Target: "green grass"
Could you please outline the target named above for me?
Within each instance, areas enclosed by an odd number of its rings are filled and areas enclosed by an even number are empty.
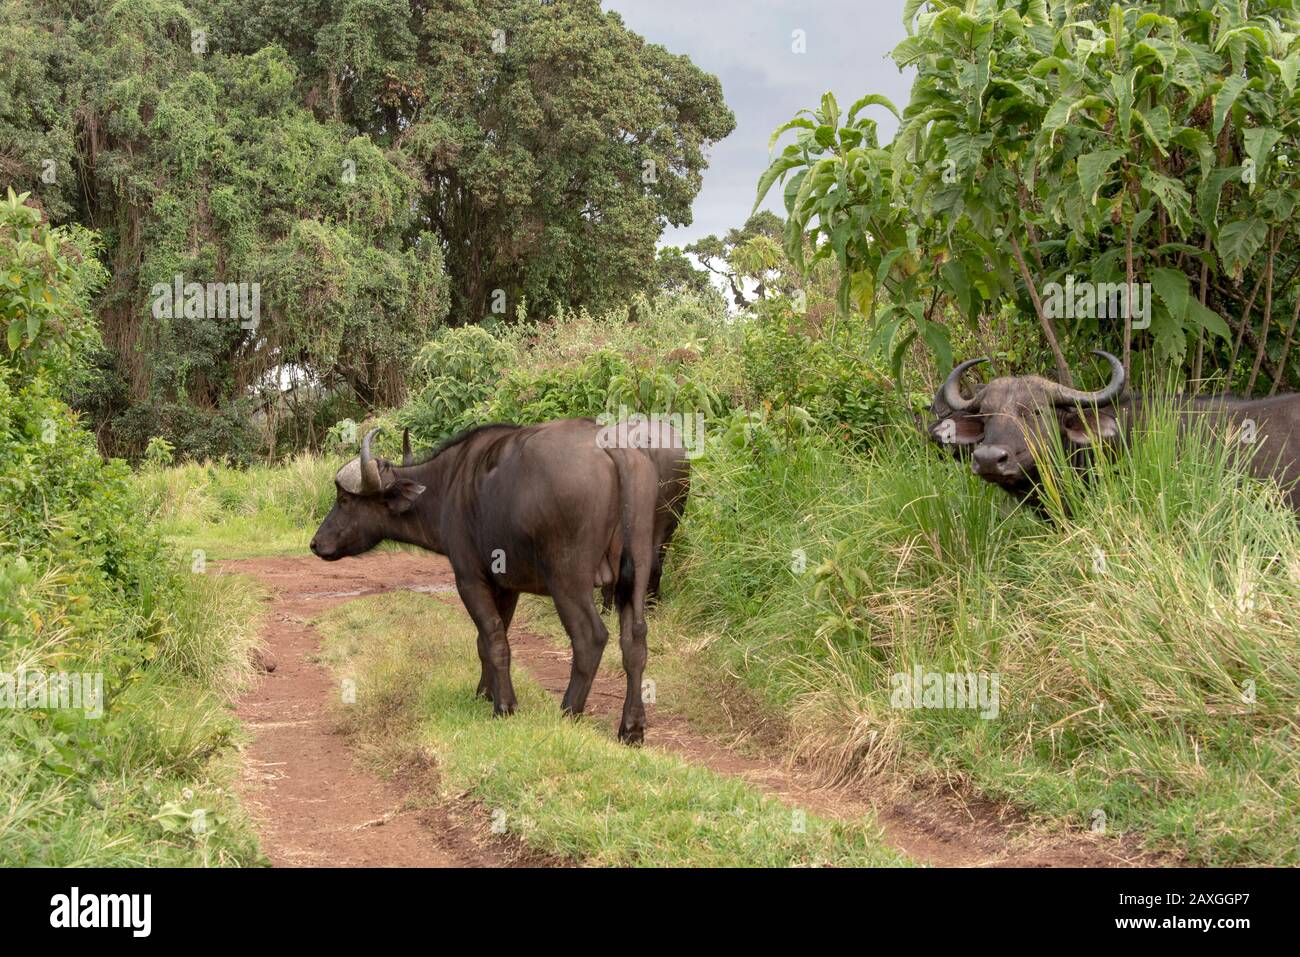
[[[909,434],[858,458],[812,437],[771,450],[760,443],[698,463],[695,493],[667,585],[670,601],[696,638],[697,671],[731,675],[784,722],[787,746],[838,773],[963,781],[973,791],[1015,803],[1035,816],[1085,828],[1101,810],[1111,831],[1130,831],[1196,862],[1296,864],[1300,859],[1300,771],[1295,736],[1300,690],[1300,530],[1274,489],[1239,477],[1224,442],[1175,442],[1167,422],[1102,467],[1092,482],[1067,480],[1056,485],[1056,521],[1043,521]],[[891,680],[918,665],[927,671],[1000,675],[1000,710],[992,721],[966,709],[893,707]],[[795,549],[807,555],[803,572],[795,569]]]
[[[312,535],[331,508],[335,497],[333,478],[340,461],[304,453],[279,466],[256,466],[243,470],[212,463],[192,463],[173,467],[144,469],[136,477],[149,513],[163,534],[188,553],[200,548],[208,560],[257,557],[306,552]]]
[[[233,746],[242,734],[227,705],[252,677],[248,654],[255,640],[261,610],[257,586],[236,576],[193,576],[170,611],[149,669],[121,688],[105,680],[106,707],[99,721],[65,710],[12,710],[0,717],[0,864],[7,866],[247,866],[262,862],[250,821],[231,791],[239,770]],[[0,671],[13,672],[21,668],[80,671],[95,665],[67,657],[65,637],[50,633],[42,644],[6,648]],[[57,577],[51,575],[32,586],[36,595],[58,590]]]
[[[893,865],[905,863],[896,852],[882,846],[877,828],[870,823],[832,822],[807,814],[801,833],[792,810],[740,780],[717,774],[651,748],[631,749],[619,744],[603,722],[565,719],[553,697],[518,669],[514,670],[520,710],[508,720],[493,719],[490,704],[473,697],[479,669],[472,627],[461,610],[427,595],[400,593],[356,600],[331,611],[318,623],[326,639],[326,659],[340,677],[356,680],[356,704],[344,707],[345,724],[359,746],[380,764],[394,769],[415,752],[435,758],[444,795],[468,794],[511,833],[542,852],[592,865],[704,866]]]

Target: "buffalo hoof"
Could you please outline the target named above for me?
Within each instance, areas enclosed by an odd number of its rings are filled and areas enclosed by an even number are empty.
[[[618,737],[621,742],[630,746],[639,746],[643,744],[644,740],[644,725],[633,727],[626,727],[620,726],[618,733]]]
[[[493,716],[499,718],[507,717],[515,713],[516,707],[515,702],[510,702],[503,705],[494,704]]]

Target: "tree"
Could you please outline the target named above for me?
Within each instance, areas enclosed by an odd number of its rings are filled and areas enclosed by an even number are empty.
[[[948,322],[957,317],[974,325],[1004,309],[1034,316],[1056,376],[1070,382],[1068,357],[1102,344],[1128,357],[1133,345],[1149,365],[1177,368],[1196,381],[1216,373],[1248,392],[1300,378],[1292,357],[1300,299],[1295,283],[1300,253],[1292,237],[1298,167],[1288,161],[1298,148],[1300,29],[1294,3],[1182,0],[1109,5],[1102,19],[1090,19],[1097,3],[922,0],[905,6],[908,36],[892,55],[918,73],[894,143],[882,148],[864,109],[895,108],[880,96],[866,96],[842,116],[832,96],[776,132],[797,131],[760,182],[759,197],[781,180],[790,220],[784,239],[793,260],[834,258],[841,268],[841,307],[855,302],[870,312],[882,291],[875,344],[899,362],[917,337],[926,342],[942,369],[952,362]],[[1048,287],[1077,279],[1092,286],[1149,283],[1154,295],[1146,329],[1131,315],[1062,317],[1049,307]]]
[[[780,217],[768,211],[761,211],[752,214],[742,227],[729,229],[723,237],[709,235],[686,247],[686,251],[695,256],[706,269],[726,282],[736,307],[744,308],[766,298],[770,290],[789,293],[800,285],[799,276],[791,269],[780,244],[784,224]],[[745,291],[752,286],[753,293]]]
[[[409,361],[443,322],[473,322],[526,300],[538,306],[592,304],[642,289],[655,277],[655,243],[665,223],[688,223],[708,145],[734,126],[716,79],[632,33],[595,1],[449,0],[415,6],[395,0],[132,0],[106,5],[77,0],[36,0],[0,5],[0,51],[15,68],[0,72],[0,143],[0,170],[58,223],[80,223],[100,232],[113,277],[97,307],[106,347],[76,393],[108,453],[140,455],[150,437],[161,434],[185,457],[277,451],[285,418],[312,422],[341,401],[359,408],[399,404]],[[156,308],[181,283],[256,286],[261,294],[257,321],[199,307]]]
[[[708,272],[695,266],[680,247],[662,247],[656,253],[654,276],[650,284],[654,290],[670,294],[709,295],[717,294],[710,281]]]
[[[303,12],[319,41],[313,46],[302,24],[258,16],[246,0],[220,2],[220,20],[247,52],[272,41],[294,52],[309,87],[319,92],[318,109],[397,152],[420,181],[420,216],[439,235],[452,285],[452,323],[474,322],[488,315],[511,315],[521,298],[538,307],[602,305],[646,287],[653,274],[656,242],[665,224],[688,224],[692,200],[701,188],[706,146],[728,135],[735,126],[716,78],[628,30],[615,12],[602,12],[598,0],[437,0],[415,10],[398,0],[326,3],[324,13]],[[257,26],[236,26],[247,14]]]

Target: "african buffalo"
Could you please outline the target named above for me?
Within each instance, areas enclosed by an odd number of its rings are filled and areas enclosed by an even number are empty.
[[[689,461],[681,434],[667,421],[634,416],[631,420],[616,423],[600,432],[600,444],[642,449],[654,464],[658,477],[658,489],[653,533],[654,561],[648,586],[647,598],[656,598],[660,589],[663,565],[669,545],[682,516],[689,491]],[[612,586],[606,586],[605,607],[609,607],[612,596]]]
[[[629,420],[616,423],[599,433],[598,440],[601,445],[643,449],[655,465],[658,475],[658,489],[653,536],[654,560],[648,585],[647,599],[655,599],[660,591],[663,566],[668,547],[682,516],[689,491],[689,461],[682,436],[670,423],[662,420],[648,420],[642,416],[635,416]],[[403,435],[403,466],[412,466],[414,461],[410,440],[410,431],[406,428]],[[613,583],[604,587],[604,606],[607,611],[613,602]],[[595,419],[584,419],[594,423]]]
[[[968,360],[957,365],[937,392],[932,409],[939,418],[928,428],[931,438],[963,457],[969,456],[973,473],[1018,497],[1037,504],[1038,457],[1053,429],[1058,430],[1068,451],[1081,455],[1097,441],[1111,442],[1127,434],[1144,415],[1149,400],[1141,396],[1122,398],[1126,377],[1121,361],[1100,349],[1093,353],[1107,360],[1112,370],[1110,382],[1098,392],[1080,391],[1039,376],[998,377],[976,390],[972,398],[963,397],[958,384],[964,371],[988,359]],[[1185,423],[1201,415],[1240,434],[1247,429],[1258,447],[1249,464],[1256,477],[1276,479],[1283,488],[1293,509],[1300,509],[1300,394],[1251,400],[1228,397],[1176,397],[1174,403]]]
[[[520,592],[550,595],[573,646],[573,663],[562,705],[567,714],[581,715],[609,634],[593,601],[593,589],[612,586],[620,620],[620,640],[628,685],[618,737],[631,744],[644,740],[645,715],[640,689],[646,658],[645,602],[661,533],[657,505],[661,470],[648,450],[635,449],[589,419],[570,419],[529,426],[494,424],[473,428],[445,442],[427,461],[396,466],[370,454],[371,431],[362,442],[361,454],[336,473],[337,501],[311,541],[311,550],[326,561],[361,554],[386,539],[410,543],[448,556],[459,595],[477,628],[481,675],[477,692],[492,699],[496,715],[508,715],[515,709],[507,634]]]

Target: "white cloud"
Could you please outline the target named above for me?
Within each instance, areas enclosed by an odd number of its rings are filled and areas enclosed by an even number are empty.
[[[663,243],[681,246],[705,235],[743,224],[752,206],[757,182],[768,161],[767,142],[772,132],[802,109],[817,107],[824,92],[833,92],[843,109],[865,93],[884,93],[902,110],[908,98],[912,76],[901,73],[886,55],[905,37],[900,0],[716,0],[711,5],[698,0],[605,0],[605,9],[619,12],[629,28],[674,53],[687,55],[697,66],[720,77],[726,102],[738,119],[735,132],[712,149],[703,187],[693,206],[694,223],[664,232]],[[884,141],[892,136],[897,123],[885,110],[874,107]],[[804,30],[807,53],[792,53],[792,31]],[[773,189],[763,206],[783,214],[779,190]]]

